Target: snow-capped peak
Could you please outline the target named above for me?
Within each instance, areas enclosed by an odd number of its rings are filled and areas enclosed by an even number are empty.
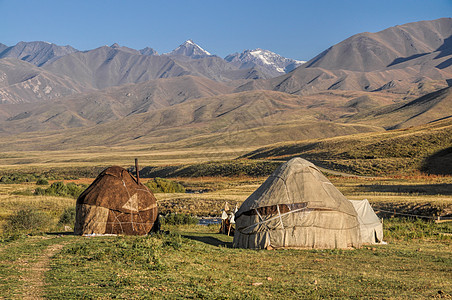
[[[241,53],[236,53],[226,56],[225,60],[240,66],[242,68],[247,68],[254,65],[258,65],[275,74],[275,75],[282,74],[289,72],[304,63],[304,61],[300,61],[283,57],[271,51],[259,48],[252,50],[246,50]]]
[[[209,56],[213,55],[212,54],[205,50],[190,39],[181,44],[180,46],[169,53],[165,54],[167,55],[174,56],[185,56],[193,58],[199,58]]]

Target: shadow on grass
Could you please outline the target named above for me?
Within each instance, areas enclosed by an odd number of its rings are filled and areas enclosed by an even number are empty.
[[[46,232],[47,235],[51,235],[64,236],[75,235],[75,233],[74,232],[70,232],[64,231],[66,232]]]
[[[430,174],[447,175],[452,175],[452,147],[450,147],[439,151],[428,157],[427,157],[423,163],[422,170]]]
[[[211,236],[200,236],[186,235],[182,235],[182,237],[197,241],[207,244],[215,246],[221,246],[229,248],[232,248],[232,242],[226,242]]]
[[[452,195],[452,184],[433,184],[427,185],[423,184],[421,185],[360,185],[364,192],[371,192],[394,193],[403,193],[427,195]]]

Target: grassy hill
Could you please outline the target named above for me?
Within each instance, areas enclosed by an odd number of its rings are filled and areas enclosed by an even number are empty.
[[[391,129],[408,128],[406,127],[414,126],[452,117],[452,87],[448,87],[425,95],[407,103],[398,103],[376,108],[366,112],[360,112],[350,117],[350,122],[358,122],[376,126],[380,126]]]
[[[329,137],[373,131],[384,130],[380,127],[361,124],[345,124],[335,122],[339,117],[353,113],[356,109],[346,104],[352,99],[361,97],[366,94],[361,92],[329,93],[313,96],[301,96],[269,91],[253,91],[187,100],[182,103],[146,112],[130,115],[121,119],[89,127],[66,129],[67,130],[30,132],[12,136],[5,133],[0,146],[1,151],[45,150],[78,149],[95,146],[165,145],[166,149],[191,147],[246,146],[259,146],[284,141]],[[375,94],[375,101],[385,103],[392,100],[381,100],[381,95]]]
[[[287,159],[298,156],[305,158],[321,166],[362,175],[372,175],[397,174],[416,171],[421,171],[442,174],[452,174],[450,162],[450,149],[452,145],[452,119],[434,122],[430,124],[406,129],[383,132],[361,134],[317,140],[275,144],[258,149],[243,156],[250,159]],[[444,158],[443,164],[437,162]]]

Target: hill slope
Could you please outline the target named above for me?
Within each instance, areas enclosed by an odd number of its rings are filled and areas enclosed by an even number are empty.
[[[370,33],[368,32],[357,34],[331,47],[312,59],[306,63],[306,68],[320,68],[330,70],[345,70],[367,72],[381,70],[398,63],[410,60],[433,52],[440,51],[442,47],[447,48],[451,47],[449,39],[452,35],[452,18],[443,18],[432,21],[425,21],[415,22],[389,28],[376,33]]]
[[[274,142],[310,138],[318,138],[381,130],[383,128],[358,124],[337,124],[328,120],[328,116],[333,117],[348,112],[349,108],[339,106],[332,100],[312,108],[317,99],[307,97],[293,96],[278,92],[258,91],[187,100],[171,106],[125,117],[121,119],[87,128],[50,132],[37,132],[13,136],[9,135],[9,140],[2,144],[2,149],[65,149],[73,147],[79,148],[100,145],[168,145],[165,147],[215,147],[220,146],[241,147],[247,145],[263,145]],[[343,102],[349,100],[344,97]],[[36,121],[39,126],[40,119]]]
[[[325,166],[331,169],[357,174],[368,175],[403,174],[411,171],[438,172],[438,169],[429,168],[428,161],[433,161],[429,159],[440,153],[439,157],[448,156],[449,160],[444,160],[440,171],[446,174],[451,174],[452,166],[446,164],[450,159],[450,149],[452,145],[452,120],[449,119],[407,129],[375,133],[360,134],[326,139],[277,144],[258,149],[243,156],[252,159],[282,159],[286,160],[298,156],[308,159],[321,166]]]
[[[402,103],[380,108],[369,112],[357,114],[350,118],[350,121],[376,125],[377,126],[382,126],[389,129],[407,128],[407,127],[420,125],[452,117],[452,86],[423,96],[407,103]]]

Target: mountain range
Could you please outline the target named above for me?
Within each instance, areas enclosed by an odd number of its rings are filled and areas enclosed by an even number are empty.
[[[270,51],[261,49],[247,50],[221,58],[208,52],[190,39],[171,52],[159,55],[152,47],[138,50],[115,44],[86,51],[79,51],[69,46],[58,46],[44,42],[20,43],[11,47],[0,44],[0,127],[1,149],[63,149],[88,145],[126,145],[134,144],[171,145],[175,147],[212,147],[216,145],[264,145],[277,142],[321,138],[365,132],[382,131],[430,123],[452,117],[451,93],[452,77],[452,18],[444,18],[436,20],[416,22],[393,27],[376,33],[359,33],[333,46],[306,62],[284,58]]]
[[[14,46],[8,47],[2,44],[0,51],[0,59],[10,58],[7,64],[0,64],[0,78],[4,78],[0,87],[0,101],[12,103],[42,101],[76,93],[102,89],[112,86],[117,86],[129,83],[137,83],[155,79],[190,75],[203,77],[222,82],[273,77],[285,72],[276,70],[289,70],[288,64],[297,65],[296,61],[282,57],[269,51],[274,59],[270,62],[262,57],[263,62],[256,58],[249,62],[245,56],[241,59],[235,59],[233,63],[211,54],[196,44],[192,40],[188,40],[169,53],[158,55],[157,51],[149,47],[137,50],[116,44],[109,46],[104,46],[88,51],[79,51],[70,46],[59,46],[46,42],[20,42]],[[47,71],[54,76],[54,81],[46,80],[45,84],[30,80],[34,79],[38,73],[47,75]],[[10,74],[13,69],[18,69],[18,74]],[[66,82],[66,86],[61,88],[61,81]],[[33,64],[28,66],[22,62]],[[23,81],[15,80],[18,77]]]

